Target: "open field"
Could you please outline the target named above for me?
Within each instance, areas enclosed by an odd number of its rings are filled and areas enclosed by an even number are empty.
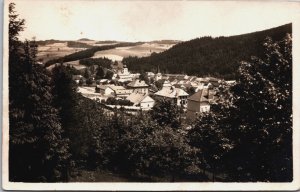
[[[46,62],[49,60],[58,58],[83,50],[87,49],[85,48],[74,48],[68,47],[66,42],[64,43],[56,43],[50,44],[43,46],[38,46],[38,50],[37,59],[42,60],[42,62]]]
[[[143,57],[148,56],[155,52],[158,53],[162,52],[172,47],[175,44],[169,44],[149,43],[145,43],[140,45],[127,47],[120,47],[113,49],[102,51],[101,51],[96,52],[93,58],[105,57],[115,61],[115,60],[120,61],[125,57],[132,56]]]
[[[87,49],[88,48],[70,47],[68,46],[67,42],[63,42],[59,43],[55,43],[43,45],[39,45],[38,47],[38,51],[37,58],[38,59],[45,63],[46,62],[50,60],[59,58],[76,52]],[[78,41],[76,42],[87,44],[93,46],[98,46],[113,45],[117,43],[106,43],[96,44],[97,41]]]

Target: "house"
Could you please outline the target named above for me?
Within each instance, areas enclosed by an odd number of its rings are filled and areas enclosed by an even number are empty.
[[[108,95],[106,96],[110,95],[114,95],[114,90],[107,85],[97,85],[95,91],[96,89],[96,93],[101,93],[103,95]]]
[[[137,80],[139,79],[135,80],[131,82],[128,85],[127,83],[127,88],[130,89],[132,89],[132,93],[133,92],[145,93],[148,94],[149,90],[149,85],[146,84],[145,81],[141,80]]]
[[[187,118],[192,120],[196,118],[199,113],[205,112],[209,112],[210,110],[210,102],[214,99],[215,93],[215,91],[208,89],[202,89],[197,92],[189,97],[188,96],[187,103]]]
[[[121,86],[109,85],[109,86],[113,91],[113,95],[116,97],[125,98],[129,96],[132,92],[132,90],[130,89],[126,89],[125,87]]]
[[[174,86],[168,86],[168,84],[166,83],[167,86],[163,86],[163,88],[159,91],[155,93],[154,94],[157,99],[167,99],[171,100],[177,104],[178,105],[186,105],[187,101],[187,97],[190,95],[183,90],[179,88],[175,88]]]
[[[137,106],[142,108],[143,109],[149,109],[153,108],[155,101],[146,93],[144,93],[134,92],[130,94],[126,99],[133,103],[134,106]]]

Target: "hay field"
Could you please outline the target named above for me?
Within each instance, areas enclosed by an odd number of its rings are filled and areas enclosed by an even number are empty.
[[[54,44],[50,44],[43,46],[38,46],[38,50],[37,59],[40,60],[45,63],[46,62],[52,59],[56,59],[82,50],[84,50],[87,48],[72,48],[67,46],[67,43],[52,43]]]
[[[93,58],[105,57],[115,61],[120,61],[125,57],[131,56],[144,57],[149,56],[153,53],[155,52],[158,53],[162,52],[170,48],[176,44],[169,44],[149,43],[145,43],[140,45],[127,47],[119,47],[112,49],[103,51],[99,51],[94,54]]]

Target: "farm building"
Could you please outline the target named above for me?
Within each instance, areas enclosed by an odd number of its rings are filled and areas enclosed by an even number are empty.
[[[101,93],[103,95],[112,95],[114,94],[114,90],[107,85],[97,85],[96,88],[96,92]]]
[[[155,101],[146,93],[144,93],[134,92],[130,94],[126,99],[132,102],[133,104],[134,102],[134,106],[138,106],[142,108],[143,109],[151,109],[154,105]]]

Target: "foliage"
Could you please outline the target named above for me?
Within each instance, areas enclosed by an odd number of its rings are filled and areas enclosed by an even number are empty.
[[[196,150],[190,147],[185,139],[185,136],[181,133],[169,127],[161,127],[154,121],[148,118],[142,118],[144,119],[135,120],[134,124],[125,128],[126,132],[121,142],[122,151],[124,151],[126,159],[124,158],[127,167],[132,174],[142,175],[163,176],[172,176],[172,180],[176,176],[180,176],[186,174],[185,170],[193,163],[197,163]]]
[[[49,74],[42,66],[36,64],[36,59],[37,45],[33,42],[27,42],[23,43],[18,40],[19,32],[24,29],[24,20],[19,19],[15,11],[15,3],[10,3],[9,6],[9,62],[9,110],[9,120],[10,124],[9,137],[9,177],[10,181],[36,182],[38,181],[43,182],[47,181],[49,182],[65,180],[67,176],[66,169],[66,163],[69,157],[68,146],[68,140],[63,137],[63,131],[58,117],[58,113],[52,104],[53,100],[52,87]]]
[[[151,114],[151,116],[159,125],[164,126],[170,126],[173,128],[179,128],[181,124],[181,119],[180,108],[173,102],[169,100],[161,100],[157,102],[156,103],[153,108]]]
[[[224,165],[223,155],[227,153],[233,148],[233,143],[228,139],[226,125],[221,117],[224,117],[215,110],[214,112],[202,113],[198,118],[192,127],[188,134],[191,146],[198,148],[199,150],[198,156],[202,163],[200,166],[202,170],[207,170],[213,173],[214,177],[216,172],[219,172],[224,169],[223,165]]]
[[[111,80],[114,74],[112,71],[108,70],[107,70],[104,78],[107,79]]]
[[[105,104],[110,105],[120,105],[129,106],[133,106],[133,103],[128,100],[118,99],[113,98],[115,97],[110,97],[106,100]]]
[[[239,61],[244,60],[248,60],[253,54],[259,57],[263,56],[263,48],[262,44],[266,36],[271,36],[275,41],[282,39],[286,33],[291,33],[291,24],[287,24],[279,27],[259,32],[242,35],[227,37],[219,37],[215,38],[207,37],[203,37],[184,42],[178,43],[168,50],[158,54],[154,54],[148,57],[144,57],[140,58],[136,57],[128,57],[123,59],[124,64],[133,71],[149,71],[156,72],[158,65],[163,73],[185,73],[189,75],[195,75],[200,76],[211,75],[228,79],[235,79],[237,73],[236,72],[239,66]]]
[[[99,66],[97,69],[96,74],[96,79],[103,79],[105,76],[105,72],[103,68],[104,67]]]
[[[232,90],[235,96],[235,105],[239,114],[239,126],[234,131],[234,135],[239,134],[241,139],[236,141],[237,148],[233,151],[233,156],[240,156],[242,153],[246,159],[242,162],[236,158],[235,164],[239,167],[242,174],[247,174],[249,180],[270,181],[292,181],[292,40],[290,35],[287,35],[282,41],[274,42],[269,37],[264,44],[265,50],[265,56],[261,59],[253,57],[250,62],[243,62],[239,70],[240,75],[238,83]]]
[[[191,86],[192,87],[187,88],[187,92],[189,95],[193,95],[195,92],[195,88]]]
[[[239,79],[237,83],[231,87],[221,83],[218,89],[219,102],[211,107],[212,112],[208,114],[202,114],[194,127],[189,133],[190,140],[192,145],[197,147],[201,150],[203,159],[208,165],[212,163],[217,162],[217,168],[228,174],[229,180],[236,181],[264,181],[281,182],[292,181],[292,43],[291,36],[287,35],[282,41],[274,42],[268,37],[264,44],[265,50],[265,56],[260,59],[253,56],[250,62],[242,62],[239,72]],[[217,157],[217,161],[212,161],[211,157]]]
[[[85,68],[84,75],[83,74],[84,78],[88,79],[91,78],[91,74],[92,75],[89,68]]]
[[[9,60],[9,110],[9,121],[10,125],[9,136],[9,181],[16,181],[30,182],[61,181],[66,178],[66,162],[69,158],[68,147],[68,140],[62,137],[63,131],[60,124],[57,111],[52,105],[53,97],[51,91],[52,87],[49,75],[45,69],[41,66],[36,64],[36,51],[37,45],[33,42],[27,42],[23,43],[18,40],[18,33],[24,29],[24,20],[19,20],[15,10],[15,3],[10,3],[9,8],[10,19],[9,28],[9,45],[10,49]]]

